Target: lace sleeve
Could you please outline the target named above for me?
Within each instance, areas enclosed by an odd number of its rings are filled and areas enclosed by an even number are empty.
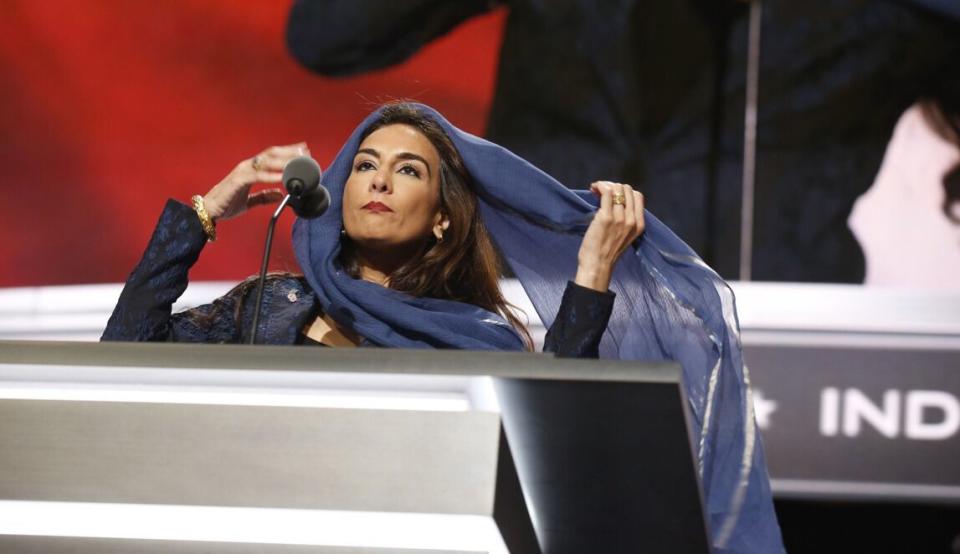
[[[206,242],[206,238],[196,214],[190,207],[173,200],[168,200],[142,258],[130,274],[101,338],[105,341],[163,341],[175,338],[172,330],[171,307],[187,287],[189,270],[198,258]]]
[[[558,357],[598,358],[600,342],[611,316],[615,295],[612,291],[600,292],[569,282],[564,292],[558,314],[546,335],[544,345],[544,352],[554,352]]]

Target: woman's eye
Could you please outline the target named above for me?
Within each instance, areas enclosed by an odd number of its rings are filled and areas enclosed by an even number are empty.
[[[420,177],[420,173],[415,167],[408,165],[400,167],[400,172],[411,176],[419,178]]]
[[[372,163],[368,161],[362,161],[356,165],[356,171],[365,171],[374,169],[374,167]]]

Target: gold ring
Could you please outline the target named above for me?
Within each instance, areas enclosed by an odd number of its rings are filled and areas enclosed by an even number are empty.
[[[625,194],[621,192],[614,194],[612,201],[613,205],[621,205],[625,206],[626,202],[625,200],[626,198]]]
[[[260,157],[261,156],[256,156],[251,159],[253,169],[256,171],[260,171],[260,170],[262,166],[262,161]]]

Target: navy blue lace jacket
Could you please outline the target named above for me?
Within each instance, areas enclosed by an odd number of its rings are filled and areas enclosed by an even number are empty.
[[[192,208],[171,199],[166,204],[142,259],[130,274],[101,339],[107,341],[160,341],[226,343],[248,343],[256,292],[254,278],[246,280],[226,294],[210,303],[171,315],[172,305],[187,288],[189,270],[197,260],[206,242],[206,237]],[[545,338],[544,350],[565,357],[597,357],[600,340],[609,320],[615,296],[612,292],[601,293],[569,282],[556,317]],[[258,343],[280,345],[300,344],[303,340],[303,329],[321,313],[316,297],[303,277],[292,275],[271,275],[265,285],[263,306],[258,324]]]

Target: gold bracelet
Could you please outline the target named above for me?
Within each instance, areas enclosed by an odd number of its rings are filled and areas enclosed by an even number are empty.
[[[205,209],[202,195],[195,195],[192,197],[193,207],[199,218],[204,232],[206,235],[209,242],[214,242],[216,239],[216,231],[214,222]]]

